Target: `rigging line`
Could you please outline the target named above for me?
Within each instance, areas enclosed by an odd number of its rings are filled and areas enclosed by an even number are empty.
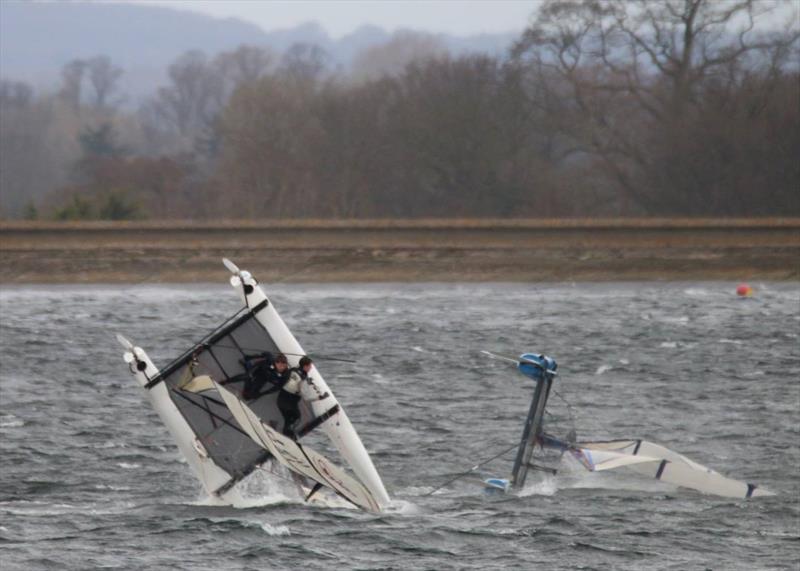
[[[179,390],[170,387],[170,391],[180,396],[193,405],[215,418],[249,438],[251,437],[238,426],[235,425],[228,420],[215,413],[208,408],[201,405],[188,397]],[[198,395],[215,403],[219,404],[219,401],[200,395]],[[216,428],[206,435],[216,432]]]
[[[163,370],[164,371],[170,369],[172,365],[185,359],[189,355],[191,355],[196,352],[198,348],[203,346],[205,340],[209,338],[215,333],[225,327],[244,311],[248,309],[246,306],[241,308],[229,317],[220,325],[219,325],[203,336],[199,342],[193,343],[192,347],[182,353],[176,358],[169,362],[165,367],[159,368],[159,376]]]
[[[305,354],[299,354],[280,351],[278,349],[278,352],[288,356],[295,356],[302,357],[307,356],[315,359],[333,361],[352,363],[357,363],[358,361],[354,360],[328,356],[315,353]],[[242,352],[249,351],[257,352],[259,354],[253,355],[244,355],[247,356],[257,356],[261,353],[266,352],[263,348],[256,348],[237,345],[235,346],[222,343],[215,343],[215,346],[224,348],[237,349]]]
[[[285,351],[284,355],[303,357],[305,356],[312,357],[315,359],[341,362],[354,363],[358,361],[349,359],[334,357],[327,356],[322,354],[313,353],[309,354],[305,354],[286,353]]]
[[[554,394],[564,402],[566,406],[571,420],[574,426],[575,421],[575,417],[573,413],[573,408],[571,404],[559,392],[553,388],[552,390]]]
[[[126,293],[135,288],[144,284],[160,274],[164,271],[162,265],[158,265],[157,269],[150,273],[144,278],[140,280],[127,285],[128,286],[121,290],[121,293]],[[170,265],[171,270],[180,269],[188,264],[188,258],[185,258],[183,261],[175,262]],[[157,284],[163,282],[152,282]]]
[[[422,496],[429,496],[451,483],[468,475],[482,466],[496,459],[512,450],[520,445],[522,441],[515,443],[494,456],[474,466],[468,470],[459,474],[445,482],[431,491]]]
[[[288,280],[304,273],[308,271],[312,268],[317,268],[319,264],[314,264],[313,266],[310,264],[306,264],[298,270],[294,271],[282,276],[278,279],[272,280],[267,281],[262,284],[257,281],[257,285],[262,285],[266,288],[269,289],[271,286],[287,282]]]
[[[261,470],[269,474],[274,477],[285,481],[298,486],[298,482],[292,477],[287,477],[277,473],[277,471],[273,469],[268,469],[264,467],[265,462],[261,464],[256,467],[257,470]],[[282,467],[290,472],[290,473],[312,481],[317,485],[325,486],[309,477],[293,472],[284,466]],[[275,458],[271,456],[271,460]],[[281,467],[283,465],[277,464]],[[274,460],[278,463],[277,459]]]
[[[244,306],[239,309],[233,314],[229,317],[221,324],[217,326],[204,336],[199,342],[195,343],[196,346],[202,344],[204,340],[205,340],[212,336],[213,334],[222,329],[235,319],[244,311],[250,309],[246,306]]]

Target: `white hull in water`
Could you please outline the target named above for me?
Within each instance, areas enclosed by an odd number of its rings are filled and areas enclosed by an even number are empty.
[[[564,453],[572,454],[589,472],[625,468],[645,477],[708,494],[734,498],[746,498],[774,495],[774,493],[757,485],[732,479],[725,476],[661,445],[639,439],[581,442],[575,442],[573,438],[560,439],[545,433],[546,406],[556,375],[557,365],[553,359],[537,354],[523,354],[517,359],[485,352],[493,357],[514,362],[521,373],[535,381],[534,394],[510,479],[492,478],[485,480],[486,489],[496,490],[521,489],[530,470],[538,470],[553,474],[557,472],[556,465]],[[549,455],[551,461],[545,459]]]
[[[308,377],[313,378],[313,384],[304,383],[302,387],[303,400],[309,404],[315,418],[324,418],[333,410],[337,411],[319,426],[320,430],[327,435],[355,474],[374,496],[380,506],[386,506],[390,501],[387,491],[366,449],[341,405],[315,365]],[[231,280],[232,285],[237,288],[243,301],[248,308],[263,307],[254,314],[258,320],[269,333],[280,351],[286,355],[291,365],[296,365],[302,355],[306,353],[284,322],[255,279],[245,272],[238,272]]]
[[[363,509],[378,512],[389,504],[390,499],[376,468],[343,408],[315,366],[300,387],[302,406],[301,428],[278,433],[275,428],[288,423],[281,414],[278,398],[282,389],[267,390],[245,404],[244,393],[251,374],[247,360],[259,356],[284,354],[292,367],[306,354],[255,279],[224,259],[226,265],[236,274],[230,279],[246,307],[161,371],[156,368],[144,351],[118,336],[126,350],[125,359],[140,385],[145,388],[152,405],[167,428],[206,492],[221,503],[236,503],[241,498],[235,485],[268,461],[276,459],[294,473],[293,479],[308,502],[340,507],[342,498]],[[320,454],[301,445],[298,441],[311,432],[324,433],[337,449],[343,461],[355,474],[355,479]],[[278,443],[280,450],[306,450],[316,471],[311,474],[287,463],[273,443]],[[260,433],[254,432],[250,425],[242,426],[239,422],[250,422],[244,411],[258,421]],[[347,481],[346,487],[335,485]],[[267,440],[258,436],[270,435]]]
[[[215,463],[210,457],[198,437],[178,409],[170,395],[168,386],[163,382],[148,387],[145,391],[152,406],[168,430],[183,456],[208,495],[222,503],[235,504],[240,498],[237,491],[232,487],[227,485],[231,479],[231,475]],[[148,356],[141,348],[132,346],[124,337],[118,336],[121,343],[129,349],[125,354],[125,359],[140,386],[146,389],[152,380],[159,376],[159,372]]]

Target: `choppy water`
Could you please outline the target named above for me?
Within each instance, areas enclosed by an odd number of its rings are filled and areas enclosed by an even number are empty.
[[[147,349],[157,364],[164,364],[239,308],[235,294],[226,287],[55,287],[0,289],[0,568],[5,569],[577,569],[797,569],[800,556],[800,438],[800,287],[796,284],[756,284],[756,298],[736,299],[732,283],[593,285],[318,285],[268,288],[278,309],[308,351],[358,359],[358,364],[317,361],[365,442],[397,503],[379,517],[352,510],[313,509],[256,481],[247,507],[207,506],[199,487],[123,363],[112,333],[121,332]],[[532,387],[510,367],[482,357],[481,349],[517,354],[526,351],[545,351],[560,362],[556,389],[574,408],[579,437],[642,437],[663,443],[730,476],[763,484],[779,495],[750,501],[715,498],[620,474],[589,474],[568,463],[556,478],[531,478],[522,493],[492,497],[465,479],[432,496],[423,495],[453,475],[511,445],[520,435]],[[511,452],[481,475],[507,476],[514,456]]]

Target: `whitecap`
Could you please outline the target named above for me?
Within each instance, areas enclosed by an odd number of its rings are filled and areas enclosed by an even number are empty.
[[[129,446],[123,442],[105,441],[107,442],[98,443],[90,445],[89,447],[95,449],[123,448],[127,448]]]
[[[76,506],[69,504],[51,504],[47,502],[31,501],[19,501],[17,502],[0,502],[0,512],[4,512],[12,515],[33,516],[59,516],[76,511]]]
[[[660,316],[657,320],[663,323],[674,324],[678,324],[682,325],[690,323],[690,318],[687,316],[678,316],[674,317],[670,316]]]
[[[141,467],[141,465],[140,464],[132,463],[120,462],[116,465],[124,469],[136,469]]]
[[[528,483],[518,494],[521,497],[525,497],[535,495],[552,496],[556,494],[558,490],[558,486],[556,477],[551,475],[544,475],[540,480],[532,483]]]
[[[215,523],[219,523],[234,522],[250,528],[257,528],[263,530],[267,535],[274,536],[286,536],[291,535],[290,528],[286,525],[275,525],[269,522],[247,518],[235,518],[225,517],[219,518],[213,517],[209,519]]]
[[[14,428],[21,427],[25,425],[26,422],[12,414],[7,415],[0,416],[0,428]]]
[[[609,365],[602,365],[596,369],[595,375],[601,375],[613,369],[613,367]]]
[[[687,288],[684,292],[685,295],[690,296],[694,296],[699,297],[708,296],[714,293],[706,289],[700,288]]]
[[[662,342],[659,346],[662,348],[677,348],[679,343],[671,341],[669,342]]]
[[[420,513],[420,507],[411,502],[403,500],[393,499],[385,508],[385,512],[404,515],[416,514]]]
[[[430,493],[435,489],[431,486],[408,486],[397,491],[398,494],[412,496],[416,496],[425,495]]]
[[[269,495],[259,496],[243,496],[235,499],[230,503],[231,507],[238,509],[247,509],[294,503],[304,503],[299,497],[292,497],[279,493],[274,493]]]
[[[290,530],[288,526],[284,525],[273,526],[272,524],[264,522],[260,524],[261,529],[269,536],[287,536],[291,535]]]

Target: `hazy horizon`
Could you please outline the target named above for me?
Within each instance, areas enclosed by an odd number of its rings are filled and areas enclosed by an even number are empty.
[[[375,26],[390,32],[404,29],[461,36],[514,32],[521,32],[540,2],[515,0],[479,1],[426,1],[410,2],[388,1],[377,2],[349,0],[323,1],[313,0],[297,2],[279,1],[262,2],[244,1],[219,2],[206,0],[196,1],[174,0],[96,0],[100,3],[143,5],[165,7],[180,11],[199,13],[218,19],[234,18],[256,25],[264,31],[282,30],[309,23],[317,23],[334,39],[339,39],[364,26]]]

